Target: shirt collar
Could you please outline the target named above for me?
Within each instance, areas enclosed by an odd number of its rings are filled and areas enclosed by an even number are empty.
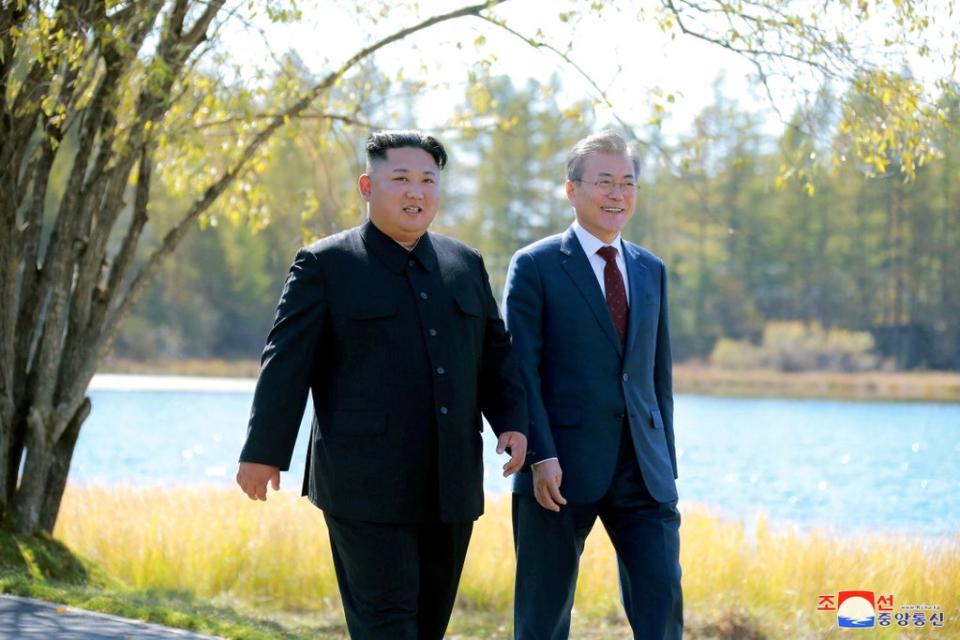
[[[618,233],[614,240],[610,244],[605,243],[592,234],[581,226],[577,220],[573,220],[572,227],[582,248],[587,256],[591,257],[601,248],[605,246],[611,246],[617,249],[621,258],[623,255],[623,251],[621,239],[621,234]]]
[[[378,258],[392,271],[396,273],[402,273],[408,262],[413,259],[420,263],[428,272],[433,271],[437,263],[436,253],[428,232],[421,236],[413,250],[408,250],[402,245],[381,231],[368,218],[361,227],[361,235],[368,250]]]

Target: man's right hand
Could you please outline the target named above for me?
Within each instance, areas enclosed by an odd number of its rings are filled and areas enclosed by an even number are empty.
[[[280,469],[274,466],[250,462],[240,462],[236,480],[238,484],[251,500],[267,500],[267,484],[270,483],[275,491],[280,488]]]
[[[559,489],[562,477],[561,467],[557,459],[548,459],[532,466],[534,497],[543,508],[559,513],[561,505],[566,505],[567,501],[561,494]]]

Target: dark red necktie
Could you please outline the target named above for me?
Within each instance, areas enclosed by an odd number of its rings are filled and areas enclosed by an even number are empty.
[[[618,250],[611,246],[605,246],[596,251],[606,262],[604,269],[604,283],[606,300],[612,320],[621,341],[621,345],[625,345],[627,328],[628,306],[623,276],[616,262]]]

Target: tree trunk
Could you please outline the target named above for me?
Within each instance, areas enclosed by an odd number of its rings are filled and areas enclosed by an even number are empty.
[[[9,459],[9,451],[12,432],[12,412],[9,406],[0,406],[0,523],[5,521],[13,490],[10,486]]]
[[[18,411],[12,415],[9,427],[6,431],[6,439],[3,464],[5,471],[4,479],[6,490],[4,497],[6,506],[12,505],[17,487],[21,462],[25,444],[26,422]]]
[[[17,531],[25,535],[31,535],[40,531],[40,519],[51,462],[52,443],[44,437],[42,430],[37,428],[38,418],[32,418],[28,430],[26,441],[26,454],[23,473],[13,501],[13,522]]]
[[[66,484],[73,453],[78,437],[82,425],[90,413],[92,405],[89,397],[85,397],[74,415],[60,440],[55,444],[50,454],[51,460],[47,480],[47,486],[40,509],[39,522],[40,529],[48,533],[53,532]]]

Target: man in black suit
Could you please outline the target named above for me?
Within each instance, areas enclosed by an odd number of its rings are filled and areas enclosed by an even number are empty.
[[[525,397],[506,331],[493,298],[481,255],[455,240],[426,232],[438,210],[440,173],[446,162],[446,151],[436,138],[413,131],[380,131],[367,139],[367,167],[357,186],[367,205],[368,221],[299,250],[289,272],[265,348],[237,481],[249,498],[265,500],[268,481],[277,490],[281,470],[287,470],[308,394],[312,394],[314,412],[303,492],[325,515],[347,625],[353,639],[442,639],[449,620],[474,520],[483,511],[481,411],[499,436],[497,451],[511,453],[503,475],[517,471],[525,459],[527,423]]]
[[[568,636],[580,554],[596,520],[600,518],[616,551],[624,607],[636,640],[678,639],[682,634],[682,605],[674,432],[666,269],[662,261],[647,250],[621,238],[621,230],[633,214],[639,163],[621,136],[607,130],[579,141],[568,156],[565,190],[577,218],[564,233],[543,239],[515,253],[507,278],[504,307],[527,393],[530,422],[530,468],[517,474],[514,485],[514,528],[518,566],[515,596],[515,637],[519,640],[565,640]]]

